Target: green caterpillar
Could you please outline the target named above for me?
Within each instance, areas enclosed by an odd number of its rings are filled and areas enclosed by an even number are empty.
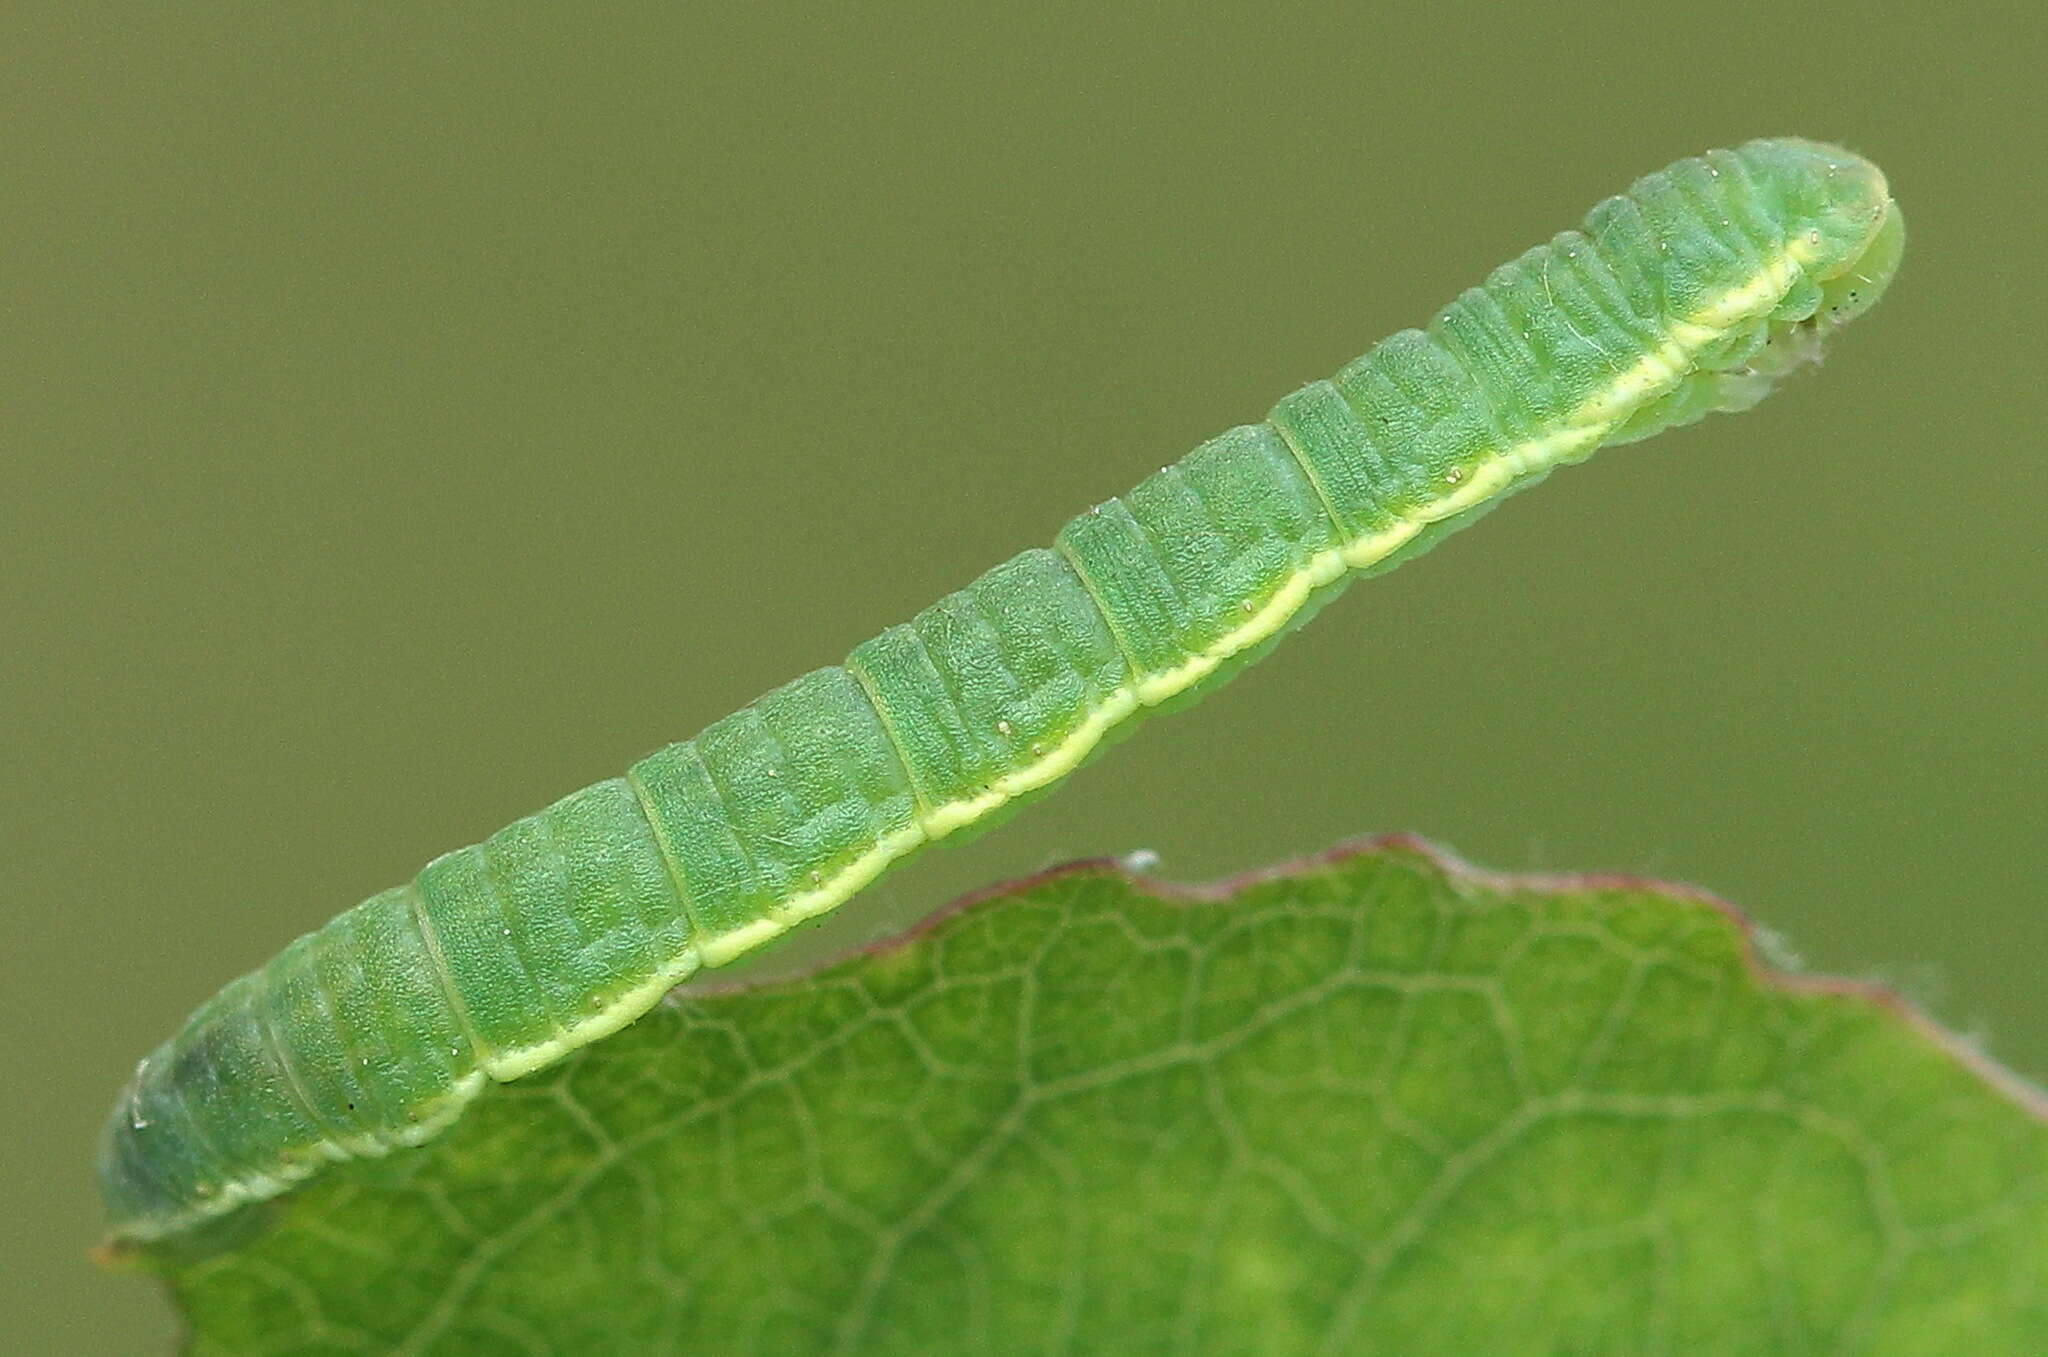
[[[108,1124],[99,1172],[115,1238],[148,1241],[289,1188],[327,1162],[420,1144],[449,1124],[488,1079],[513,1080],[627,1024],[700,967],[719,966],[841,903],[906,855],[1065,775],[1119,722],[1212,681],[1351,574],[1388,570],[1557,466],[1714,412],[1748,408],[1884,291],[1903,249],[1903,222],[1876,167],[1834,146],[1781,138],[1683,160],[1595,207],[1583,223],[1499,269],[1420,330],[1401,331],[1340,371],[1282,399],[1263,422],[1234,429],[1063,527],[1050,550],[1027,550],[903,624],[631,768],[427,866],[412,883],[373,896],[226,988],[138,1066]]]

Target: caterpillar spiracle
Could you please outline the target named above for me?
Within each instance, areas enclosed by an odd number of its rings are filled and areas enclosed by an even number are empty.
[[[1118,722],[1229,673],[1226,661],[1273,635],[1316,596],[1414,555],[1556,467],[1715,412],[1747,409],[1882,294],[1901,256],[1904,223],[1876,166],[1830,144],[1772,138],[1679,161],[1596,206],[1582,223],[1502,266],[1420,328],[1397,333],[1345,367],[1066,524],[1049,549],[1028,550],[850,653],[603,781],[426,866],[413,881],[368,898],[224,989],[137,1067],[106,1125],[99,1175],[115,1241],[149,1242],[292,1187],[323,1164],[419,1144],[447,1126],[488,1080],[515,1080],[629,1023],[699,968],[719,966],[845,901],[895,862],[1068,773]]]

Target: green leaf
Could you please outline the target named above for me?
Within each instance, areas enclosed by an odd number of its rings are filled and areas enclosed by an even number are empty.
[[[675,1001],[554,1070],[490,1091],[446,1137],[424,1149],[333,1170],[294,1197],[235,1222],[225,1251],[156,1256],[204,1352],[713,1352],[2028,1353],[2048,1352],[2048,1136],[2039,1099],[1879,991],[1766,971],[1740,918],[1707,898],[1631,880],[1497,878],[1392,840],[1209,892],[1157,886],[1101,864],[1069,868],[963,905],[917,936],[802,980]]]

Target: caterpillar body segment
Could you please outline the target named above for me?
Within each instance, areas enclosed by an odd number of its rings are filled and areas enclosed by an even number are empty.
[[[721,965],[844,901],[894,862],[1061,778],[1125,721],[1214,685],[1353,576],[1390,569],[1566,463],[1716,411],[1747,409],[1883,293],[1903,249],[1903,222],[1876,167],[1831,145],[1779,138],[1681,161],[1594,208],[1583,224],[1503,266],[1420,329],[1398,333],[1342,369],[1283,398],[1263,421],[1228,431],[918,615],[683,741],[425,868],[413,882],[370,898],[227,987],[137,1068],[106,1126],[100,1176],[115,1238],[148,1242],[287,1189],[325,1163],[419,1144],[445,1127],[487,1080],[512,1080],[628,1023],[700,967]]]

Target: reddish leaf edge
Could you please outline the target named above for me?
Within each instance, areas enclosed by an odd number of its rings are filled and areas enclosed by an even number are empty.
[[[1283,859],[1205,881],[1182,882],[1133,866],[1130,858],[1100,857],[1072,860],[973,890],[948,902],[900,932],[825,958],[802,974],[761,978],[700,979],[668,996],[698,999],[791,983],[863,957],[887,955],[930,936],[958,916],[985,904],[1076,878],[1108,878],[1164,903],[1192,906],[1224,904],[1248,888],[1308,876],[1366,858],[1406,858],[1422,864],[1452,884],[1503,894],[1639,894],[1706,908],[1720,915],[1737,932],[1746,973],[1759,987],[1780,992],[1833,997],[1870,1006],[1905,1026],[2036,1120],[2048,1122],[2048,1091],[1990,1056],[1978,1040],[1947,1027],[1894,986],[1882,980],[1808,972],[1800,968],[1770,928],[1726,898],[1695,884],[1624,872],[1505,871],[1476,865],[1448,846],[1415,832],[1395,831],[1346,839],[1326,849]]]

